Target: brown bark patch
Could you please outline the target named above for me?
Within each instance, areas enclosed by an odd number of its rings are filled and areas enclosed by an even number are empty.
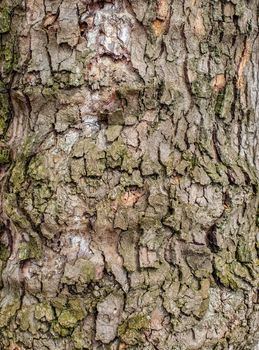
[[[157,330],[161,330],[163,327],[163,321],[165,316],[163,311],[160,307],[156,307],[153,311],[151,315],[151,329]]]
[[[19,346],[13,343],[10,345],[10,346],[9,350],[22,350]]]
[[[233,5],[234,4],[228,3],[227,3],[224,8],[224,15],[228,17],[232,17],[235,13],[235,9]]]
[[[157,18],[160,19],[166,19],[166,18],[168,14],[169,9],[169,5],[168,0],[158,0],[157,9]]]
[[[165,29],[165,25],[164,21],[160,20],[161,19],[157,19],[152,23],[152,27],[154,32],[157,37],[159,37],[162,33],[163,35],[163,33]]]
[[[53,25],[55,22],[58,16],[54,14],[49,14],[44,18],[43,22],[43,26],[46,28]]]
[[[144,195],[144,192],[135,191],[129,192],[131,191],[127,192],[122,196],[121,200],[124,205],[128,207],[131,206],[133,206],[139,199],[140,198]]]
[[[167,27],[167,20],[169,12],[169,4],[168,0],[158,0],[157,3],[156,18],[152,23],[152,28],[155,35],[155,36],[159,37],[159,36],[163,35]]]
[[[224,74],[219,74],[215,76],[212,81],[212,87],[214,92],[218,92],[224,89],[224,88],[226,84],[226,80]]]
[[[243,89],[245,81],[244,80],[244,70],[246,66],[249,61],[251,54],[251,46],[246,41],[245,46],[245,47],[243,51],[239,65],[238,70],[237,88],[240,90]]]
[[[194,31],[197,36],[203,36],[207,33],[206,32],[202,15],[203,15],[201,10],[198,10],[196,17],[194,21]]]

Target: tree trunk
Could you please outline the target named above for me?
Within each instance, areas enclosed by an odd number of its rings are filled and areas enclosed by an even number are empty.
[[[1,62],[0,103],[0,165],[1,169],[0,246],[0,349],[16,350],[131,349],[163,350],[222,349],[258,349],[258,248],[256,220],[258,200],[259,47],[258,24],[259,0],[76,0],[1,0],[0,4]]]

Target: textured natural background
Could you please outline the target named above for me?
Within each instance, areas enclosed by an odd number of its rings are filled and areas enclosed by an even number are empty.
[[[258,349],[259,310],[257,288],[258,284],[258,229],[256,222],[258,199],[259,61],[258,0],[80,0],[1,0],[0,5],[0,178],[0,350],[144,349],[149,350],[247,350]]]

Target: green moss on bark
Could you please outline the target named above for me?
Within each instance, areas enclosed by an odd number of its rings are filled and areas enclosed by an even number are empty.
[[[0,34],[6,33],[10,31],[11,21],[11,10],[9,6],[5,6],[2,8],[0,8]]]
[[[127,344],[131,345],[135,345],[140,344],[144,342],[144,331],[149,328],[150,322],[146,315],[135,315],[124,321],[118,328],[118,334],[121,340]]]
[[[3,165],[8,164],[10,162],[11,158],[10,150],[8,146],[3,143],[4,144],[0,144],[0,166]]]
[[[8,94],[4,88],[3,88],[1,92],[1,85],[0,88],[0,137],[4,135],[7,129],[8,123],[10,119],[10,115],[11,111],[10,112],[9,98]],[[4,86],[2,83],[2,87]]]
[[[29,242],[25,242],[21,243],[21,244],[18,251],[19,258],[20,260],[35,259],[40,259],[42,255],[42,249],[41,244],[39,239],[36,239],[36,237],[30,237],[30,238]]]

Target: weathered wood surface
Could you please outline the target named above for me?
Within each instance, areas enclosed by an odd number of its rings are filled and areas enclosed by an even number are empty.
[[[256,212],[258,204],[259,54],[258,23],[259,4],[257,0],[148,0],[112,0],[108,1],[72,0],[1,0],[0,5],[1,61],[0,110],[1,220],[0,253],[1,288],[0,297],[0,350],[138,349],[155,350],[230,349],[255,349],[258,342],[258,246]]]

